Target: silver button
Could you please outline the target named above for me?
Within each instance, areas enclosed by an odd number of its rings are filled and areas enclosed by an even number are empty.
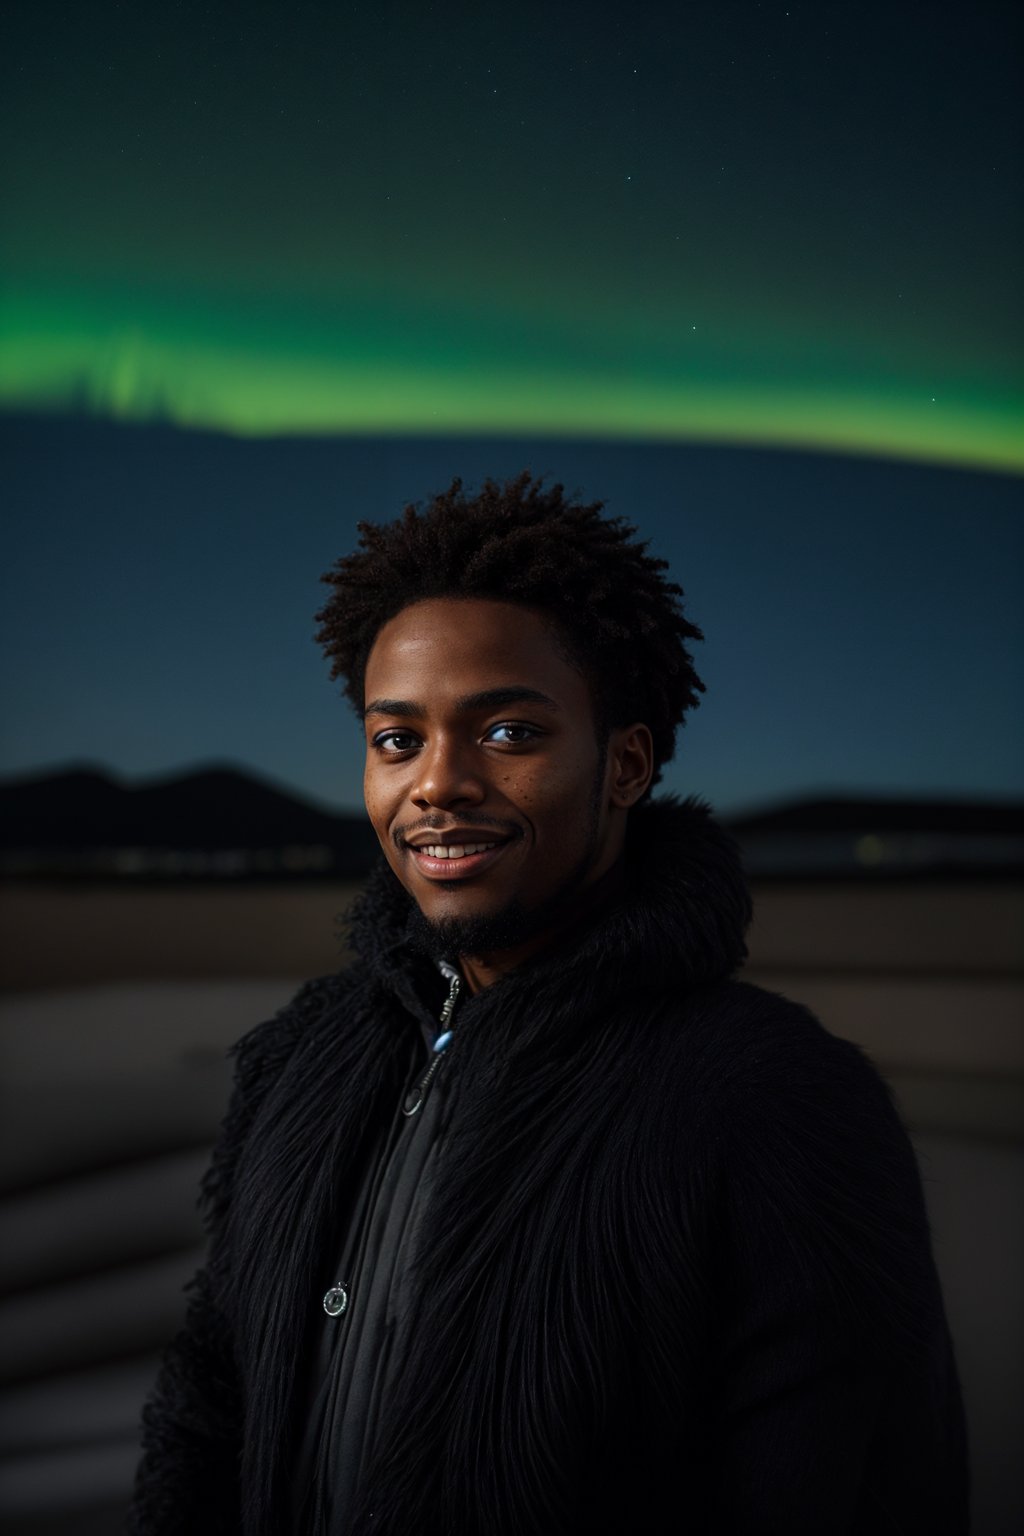
[[[332,1286],[325,1294],[323,1298],[323,1307],[326,1314],[331,1317],[338,1317],[346,1311],[349,1299],[346,1284],[339,1282]]]

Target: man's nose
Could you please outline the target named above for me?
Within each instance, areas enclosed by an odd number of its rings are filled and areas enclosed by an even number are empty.
[[[423,747],[417,759],[420,770],[412,791],[412,798],[418,806],[450,806],[463,803],[480,804],[485,797],[486,787],[479,772],[479,765],[474,762],[472,748],[467,744],[461,744],[449,738],[443,738]]]

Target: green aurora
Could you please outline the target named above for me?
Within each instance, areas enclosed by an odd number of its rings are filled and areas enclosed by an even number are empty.
[[[767,353],[725,378],[713,359],[690,359],[673,371],[654,358],[644,367],[616,368],[614,359],[580,362],[579,349],[542,342],[533,352],[489,349],[486,336],[463,334],[454,322],[418,349],[389,347],[379,337],[358,334],[363,327],[311,323],[308,333],[286,324],[275,335],[264,310],[249,328],[206,320],[195,304],[176,314],[167,309],[53,301],[25,301],[5,307],[0,334],[0,397],[8,406],[53,409],[82,408],[124,420],[165,419],[183,427],[219,429],[245,435],[296,433],[501,433],[736,441],[828,450],[862,451],[1006,470],[1024,470],[1021,398],[966,388],[934,398],[903,380],[837,379],[766,366]]]
[[[0,186],[8,216],[0,274],[0,404],[12,410],[77,411],[243,434],[515,434],[721,441],[860,452],[1010,471],[1024,470],[1019,106],[1013,83],[1020,28],[1007,8],[982,5],[970,36],[937,11],[923,37],[911,6],[881,8],[696,5],[665,31],[607,4],[559,17],[528,4],[516,35],[498,6],[452,7],[445,35],[423,8],[395,2],[359,19],[338,8],[299,5],[286,30],[275,7],[254,5],[243,28],[188,2],[159,15],[55,5],[18,17],[3,80],[8,145]]]

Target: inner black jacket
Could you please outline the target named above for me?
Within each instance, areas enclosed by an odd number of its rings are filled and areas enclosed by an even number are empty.
[[[830,1036],[802,1006],[729,978],[743,959],[750,901],[731,845],[699,804],[663,801],[631,811],[623,894],[569,945],[518,969],[485,992],[443,1070],[457,1090],[413,1275],[419,1307],[408,1356],[382,1412],[352,1531],[457,1536],[595,1531],[940,1536],[967,1531],[964,1431],[959,1392],[913,1153],[881,1079],[856,1046]],[[354,936],[360,959],[349,971],[307,985],[287,1009],[239,1043],[234,1098],[203,1190],[212,1248],[193,1289],[186,1328],[171,1349],[149,1406],[133,1520],[137,1533],[284,1532],[309,1333],[336,1250],[347,1185],[383,1118],[391,1118],[430,971],[405,944],[408,897],[383,865],[362,900]]]

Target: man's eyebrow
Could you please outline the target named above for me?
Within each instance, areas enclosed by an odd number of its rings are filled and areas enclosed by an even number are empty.
[[[534,703],[556,711],[560,708],[556,701],[537,689],[524,686],[511,686],[485,690],[460,697],[456,702],[456,709],[465,712],[497,708],[516,703]]]
[[[423,713],[422,707],[414,702],[396,699],[379,698],[366,705],[361,713],[362,718],[366,718],[372,715],[388,715],[406,717],[413,717]]]
[[[532,703],[557,711],[559,707],[555,700],[537,689],[525,686],[509,686],[479,691],[463,696],[456,700],[455,709],[462,713],[498,708],[517,703]],[[408,718],[421,717],[427,713],[425,706],[415,701],[396,699],[379,698],[368,703],[362,712],[362,718],[384,715]]]

